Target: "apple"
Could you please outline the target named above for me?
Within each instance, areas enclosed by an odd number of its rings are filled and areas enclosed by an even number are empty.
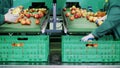
[[[68,12],[64,15],[67,17],[71,16],[70,15],[70,12]]]
[[[71,16],[70,19],[72,22],[74,20],[74,16]]]
[[[93,22],[93,18],[95,17],[91,16],[89,18],[90,23],[91,22]]]
[[[80,18],[81,17],[81,13],[77,13],[75,14],[74,15],[75,18]]]
[[[98,44],[93,44],[93,47],[98,47]]]
[[[19,20],[17,18],[14,23],[15,24],[19,23]]]
[[[24,11],[21,11],[19,14],[22,15],[20,14],[24,14]]]
[[[82,10],[84,11],[82,12],[87,13],[87,10],[85,9]]]
[[[94,17],[97,17],[97,13],[98,12],[94,13]]]
[[[32,16],[29,14],[25,14],[26,17],[29,18]]]
[[[73,10],[72,9],[71,14],[75,14],[76,12],[77,11]]]
[[[40,11],[44,13],[42,14],[46,14],[46,10],[48,10],[46,8],[42,8]]]
[[[92,44],[86,44],[86,47],[90,47],[94,45]]]
[[[66,11],[68,9],[64,8],[63,7],[63,11]]]
[[[102,17],[106,15],[106,12],[104,12],[98,11],[97,13],[97,17]]]
[[[83,12],[83,9],[80,9],[81,12]]]
[[[40,18],[44,16],[44,13],[40,11],[38,13]]]
[[[16,24],[17,23],[21,22],[22,17],[21,19],[20,17],[16,19],[14,23]]]
[[[31,17],[35,17],[34,16],[31,12],[30,15]]]
[[[22,25],[25,25],[26,24],[26,20],[24,19],[22,19],[21,22]]]
[[[40,20],[38,19],[35,20],[36,25],[40,24]]]
[[[31,13],[35,11],[33,8],[28,10],[30,11],[28,12],[32,12]]]
[[[103,17],[97,17],[99,19]]]
[[[87,12],[87,16],[88,14],[90,17],[91,12]]]
[[[26,25],[30,25],[31,24],[31,20],[30,19],[26,19]]]
[[[35,12],[38,12],[39,10],[40,9],[35,9]]]
[[[107,14],[105,12],[101,12],[101,17],[105,16]]]
[[[19,18],[20,16],[20,18],[24,18],[25,15],[24,14],[20,14]]]
[[[91,16],[94,16],[94,13],[92,12],[91,11],[89,15]]]
[[[95,17],[93,18],[93,22],[94,22],[99,18]]]
[[[83,18],[86,17],[86,13],[83,13],[81,14]]]
[[[26,9],[24,10],[27,12],[30,10]]]
[[[79,13],[75,13],[78,15],[78,18],[81,18],[82,14],[80,11]]]
[[[26,13],[30,10],[26,9],[22,11],[24,12],[22,13]]]
[[[74,15],[74,16],[76,19],[79,18],[77,14]]]
[[[88,21],[90,16],[88,15],[87,15],[86,18]]]
[[[23,11],[22,10],[21,14],[27,14],[29,12]]]
[[[39,17],[41,18],[45,15],[42,13],[38,15],[40,16]]]
[[[81,10],[78,8],[76,8],[76,10]]]
[[[20,21],[24,18],[18,17],[20,18],[17,18],[16,22],[22,22]]]
[[[82,12],[78,9],[77,8],[75,12],[77,13],[79,13]]]
[[[43,13],[42,11],[38,11],[38,14]]]
[[[38,19],[40,18],[39,14],[35,14],[34,16],[37,20]]]
[[[73,5],[72,8],[72,10],[76,10],[76,6]]]
[[[77,20],[78,17],[75,13],[74,18],[76,18]]]

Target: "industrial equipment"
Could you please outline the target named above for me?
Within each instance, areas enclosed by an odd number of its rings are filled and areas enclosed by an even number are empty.
[[[78,65],[78,67],[81,67],[81,65],[89,66],[99,65],[95,67],[104,67],[105,64],[107,68],[110,65],[114,65],[109,67],[115,68],[119,68],[120,66],[120,40],[115,40],[111,33],[109,33],[98,39],[92,40],[88,42],[84,42],[80,40],[82,37],[91,32],[102,25],[104,23],[100,21],[101,22],[95,23],[97,19],[99,19],[106,15],[106,12],[104,7],[105,3],[104,0],[98,0],[94,1],[88,0],[14,0],[13,3],[13,7],[17,9],[13,10],[12,14],[18,14],[20,15],[16,22],[4,22],[6,23],[0,25],[0,68],[4,65],[19,65],[17,66],[25,65],[37,66],[42,68],[42,65],[60,65],[62,68],[62,65],[68,65],[65,67],[69,67],[71,65],[76,68],[74,65]],[[20,10],[18,6],[22,6],[23,8],[21,9]]]

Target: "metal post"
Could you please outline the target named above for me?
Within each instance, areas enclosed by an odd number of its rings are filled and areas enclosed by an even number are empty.
[[[56,30],[56,0],[53,0],[53,30]]]

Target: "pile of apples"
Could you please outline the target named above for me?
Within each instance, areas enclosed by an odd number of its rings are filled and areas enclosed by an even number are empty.
[[[82,17],[82,13],[80,9],[74,6],[73,5],[70,9],[70,13],[68,10],[65,15],[67,18],[68,16],[70,20],[73,21],[74,19],[81,18]],[[64,8],[63,11],[66,11],[66,8]]]
[[[77,6],[73,6],[69,8],[70,12],[69,10],[68,12],[66,8],[63,8],[64,13],[65,11],[65,15],[67,18],[68,16],[70,20],[73,21],[75,19],[81,18],[85,18],[91,22],[94,22],[98,19],[106,15],[106,13],[104,12],[99,11],[95,13],[91,12],[89,12],[85,9],[81,9],[76,7]]]
[[[14,22],[17,23],[21,23],[23,25],[30,25],[32,23],[30,17],[31,19],[31,17],[35,19],[35,23],[36,25],[40,24],[40,20],[47,12],[46,13],[46,8],[41,8],[37,9],[34,8],[30,9],[26,9],[21,12],[20,13],[18,19]]]
[[[87,12],[86,19],[90,21],[91,22],[95,22],[96,20],[101,18],[106,15],[106,12],[103,12],[99,11],[95,13],[91,12]]]

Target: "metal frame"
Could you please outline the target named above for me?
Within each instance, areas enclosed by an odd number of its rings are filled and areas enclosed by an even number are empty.
[[[120,68],[120,65],[1,65],[0,68]]]

